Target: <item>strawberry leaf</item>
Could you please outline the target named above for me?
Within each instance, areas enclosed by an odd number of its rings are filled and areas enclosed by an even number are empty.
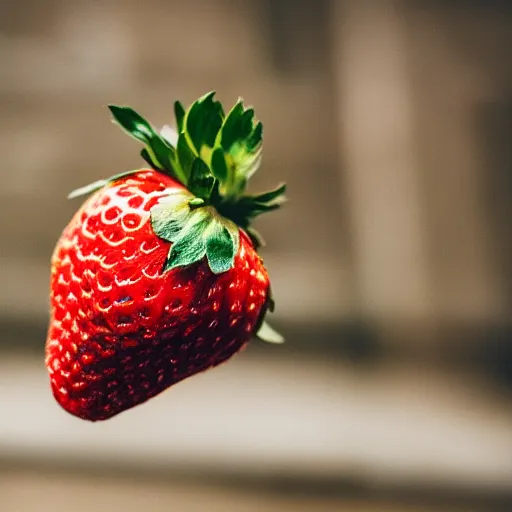
[[[206,254],[210,268],[214,274],[220,274],[232,268],[234,264],[234,259],[239,245],[238,232],[237,230],[235,238],[232,232],[222,225],[218,224],[213,227],[212,231],[207,238],[206,245]]]
[[[195,156],[193,152],[188,143],[185,133],[181,133],[178,138],[177,149],[177,154],[179,163],[188,181],[190,180],[193,162],[194,162]]]
[[[179,238],[172,244],[164,270],[169,270],[181,266],[189,265],[202,259],[206,253],[206,244],[203,235],[204,231],[208,224],[208,219],[195,219],[192,215],[192,225],[184,227],[179,233]]]
[[[277,200],[281,201],[284,200],[284,195],[286,191],[286,184],[282,184],[275,189],[267,192],[252,196],[249,196],[255,201],[261,203],[269,203]]]
[[[203,146],[213,147],[218,133],[223,123],[224,115],[221,104],[213,99],[215,92],[210,92],[198,100],[191,106],[184,119],[184,128],[198,154],[200,154]]]
[[[116,122],[130,135],[146,145],[141,154],[144,159],[153,167],[168,174],[187,186],[187,179],[177,160],[175,150],[169,142],[156,132],[149,122],[132,109],[124,106],[109,105],[109,108]]]
[[[254,128],[252,133],[246,140],[247,148],[250,153],[254,152],[258,150],[262,143],[262,138],[263,126],[261,122],[258,122]]]
[[[281,344],[285,341],[283,336],[276,331],[265,321],[263,321],[258,331],[256,332],[255,336],[259,339],[265,342],[277,344]]]
[[[224,150],[228,172],[223,183],[226,196],[231,198],[240,196],[245,189],[248,180],[258,168],[261,160],[262,128],[261,122],[256,122],[254,118],[254,112],[253,108],[245,109],[242,99],[240,99],[227,115],[217,138],[217,144]]]
[[[178,129],[180,133],[183,129],[183,121],[186,113],[184,108],[180,101],[176,101],[174,104],[174,111]]]
[[[257,251],[260,247],[265,247],[266,245],[265,239],[262,236],[256,229],[248,225],[245,229],[253,244],[253,245]]]
[[[109,108],[114,118],[119,125],[134,138],[146,144],[150,142],[154,135],[154,130],[146,120],[131,108],[123,106],[109,105]]]
[[[102,188],[107,185],[112,183],[122,178],[142,171],[141,169],[136,169],[119,173],[110,177],[106,179],[98,180],[85,186],[79,188],[74,190],[67,195],[68,199],[73,199],[82,196],[88,195]]]
[[[151,223],[156,234],[173,244],[166,262],[166,268],[174,268],[205,257],[214,272],[223,272],[232,265],[239,246],[239,228],[244,229],[257,249],[263,244],[262,238],[251,226],[252,220],[259,215],[279,208],[284,200],[285,186],[281,185],[274,190],[257,195],[244,195],[248,181],[260,165],[262,144],[262,123],[256,120],[253,108],[245,108],[243,100],[239,99],[226,116],[221,104],[214,99],[215,92],[210,92],[197,100],[187,110],[178,100],[173,104],[177,131],[167,126],[159,134],[147,120],[128,106],[108,105],[116,123],[132,137],[144,145],[140,153],[143,159],[155,170],[173,177],[187,189],[178,193],[172,192],[160,201],[151,211]],[[90,193],[114,181],[137,171],[128,171],[80,188],[72,192],[69,197],[76,197]],[[204,219],[208,219],[201,230],[191,228]]]
[[[148,163],[151,168],[157,170],[164,172],[166,171],[161,167],[161,165],[156,159],[152,157],[147,148],[143,148],[140,153],[141,157],[143,158],[146,163]]]
[[[228,151],[231,147],[240,137],[239,128],[240,120],[243,115],[244,111],[243,101],[239,100],[228,114],[225,120],[220,133],[221,137],[220,140],[220,144],[224,150]]]
[[[251,196],[244,196],[234,200],[220,201],[217,207],[220,213],[233,221],[244,229],[245,229],[256,248],[264,244],[260,241],[260,237],[257,233],[253,231],[250,225],[252,220],[259,215],[278,209],[286,200],[284,194],[287,186],[283,184],[271,191],[257,195]]]
[[[189,182],[189,189],[194,195],[207,200],[210,196],[214,183],[214,179],[208,166],[201,158],[195,158],[192,165]]]
[[[212,272],[218,274],[226,271],[233,267],[234,259],[239,247],[239,236],[238,227],[232,222],[220,216],[214,207],[199,203],[196,198],[189,191],[179,191],[171,194],[160,201],[150,212],[152,228],[156,235],[172,243],[164,267],[164,271],[194,263],[201,260],[205,257]]]
[[[180,192],[171,194],[161,199],[150,211],[153,231],[160,237],[165,240],[171,242],[175,242],[180,238],[180,234],[190,219],[191,209],[189,205],[190,201],[194,199],[194,196],[186,192]]]
[[[211,164],[213,175],[218,179],[220,183],[224,183],[228,181],[229,172],[228,169],[223,149],[219,147],[214,150],[212,154]]]

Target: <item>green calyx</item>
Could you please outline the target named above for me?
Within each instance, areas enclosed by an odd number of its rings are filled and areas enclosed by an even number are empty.
[[[108,105],[115,121],[132,137],[142,143],[141,156],[153,169],[175,179],[184,186],[186,190],[171,189],[150,212],[152,228],[156,235],[172,243],[163,271],[192,264],[206,258],[212,273],[220,274],[232,268],[239,248],[239,228],[243,229],[251,239],[257,250],[264,242],[251,224],[258,215],[277,209],[284,202],[285,184],[265,193],[250,195],[245,193],[249,180],[258,169],[261,159],[263,130],[262,123],[256,120],[253,109],[245,107],[241,98],[226,115],[221,104],[214,99],[215,92],[210,92],[197,100],[186,110],[179,101],[174,104],[176,132],[167,127],[168,133],[158,131],[145,119],[130,107]],[[124,177],[141,171],[137,169],[112,176],[73,191],[68,197],[72,198],[88,194]],[[281,337],[263,322],[257,336],[267,341],[280,342]]]
[[[129,107],[117,106],[109,106],[115,120],[130,135],[144,144],[141,155],[151,167],[164,173],[179,181],[194,195],[217,207],[222,203],[229,203],[231,207],[243,196],[249,179],[260,165],[262,144],[262,123],[255,120],[253,109],[245,109],[242,99],[238,101],[226,116],[220,102],[214,100],[214,91],[201,97],[186,110],[179,101],[175,103],[175,112],[177,132],[173,140],[159,133],[142,117]],[[247,199],[243,207],[248,215],[261,209],[259,205],[254,205],[253,211],[247,210]]]
[[[144,144],[140,155],[152,168],[173,178],[185,186],[190,196],[187,203],[189,217],[181,217],[176,214],[175,196],[164,208],[165,200],[151,211],[153,229],[157,235],[172,242],[179,248],[187,244],[191,248],[178,258],[178,249],[171,248],[166,268],[190,264],[201,259],[206,255],[211,271],[221,273],[232,267],[234,259],[226,255],[237,253],[239,244],[238,227],[245,230],[257,248],[263,244],[261,237],[251,226],[253,219],[262,214],[278,208],[284,200],[285,184],[263,194],[249,195],[245,193],[249,179],[257,170],[261,161],[262,139],[262,124],[255,119],[254,109],[245,107],[241,98],[226,115],[222,105],[214,99],[215,92],[210,92],[196,101],[186,110],[180,102],[175,102],[174,109],[177,132],[167,127],[168,133],[158,133],[149,122],[129,107],[110,105],[110,109],[115,121],[131,136]],[[91,191],[91,187],[100,186],[106,183],[101,181],[79,190]],[[203,219],[202,223],[194,222],[199,218]],[[218,229],[219,223],[223,223],[223,229]]]
[[[211,271],[216,274],[220,274],[232,268],[239,243],[239,234],[237,226],[231,221],[222,216],[211,206],[204,206],[204,201],[194,196],[187,190],[173,190],[170,194],[162,199],[151,211],[151,221],[154,232],[160,237],[172,243],[165,266],[164,271],[194,263],[206,257]]]

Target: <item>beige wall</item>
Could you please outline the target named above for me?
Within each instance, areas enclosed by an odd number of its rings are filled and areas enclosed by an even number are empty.
[[[233,103],[240,94],[256,107],[266,129],[264,165],[254,187],[265,188],[285,179],[289,184],[291,202],[279,213],[259,223],[270,245],[264,256],[272,274],[280,318],[295,320],[337,320],[360,316],[382,324],[404,323],[436,326],[442,322],[505,321],[511,304],[510,223],[496,212],[509,212],[507,190],[497,199],[490,192],[491,176],[498,176],[506,155],[505,142],[486,143],[490,131],[499,129],[499,114],[487,129],[479,119],[488,106],[510,105],[511,68],[508,53],[512,23],[511,10],[447,8],[441,3],[392,1],[332,2],[324,20],[310,16],[314,2],[301,2],[287,13],[286,2],[278,2],[284,19],[270,22],[269,1],[244,2],[197,0],[185,2],[145,1],[66,2],[26,0],[0,3],[0,60],[6,64],[0,77],[0,147],[3,157],[0,217],[0,314],[7,317],[44,319],[46,314],[48,263],[55,240],[77,205],[64,199],[70,188],[139,164],[136,145],[109,123],[106,102],[130,103],[159,125],[168,122],[175,97],[189,102],[206,90],[217,89],[222,100]],[[275,67],[275,51],[287,49],[291,69]],[[504,156],[497,164],[492,157],[501,150]],[[330,4],[318,1],[318,9]]]
[[[353,236],[354,270],[359,286],[359,307],[363,314],[383,323],[415,320],[434,327],[448,323],[477,324],[509,321],[510,302],[510,219],[511,187],[499,194],[489,185],[499,177],[507,185],[506,173],[510,173],[510,154],[496,138],[506,114],[510,115],[511,69],[507,50],[512,42],[512,15],[483,5],[471,8],[461,2],[458,8],[442,4],[369,0],[365,2],[332,2],[335,39],[334,63],[339,92],[338,113],[341,129],[339,139],[344,150],[342,160],[342,192],[349,203]],[[500,112],[500,107],[507,109],[485,126],[482,114]],[[501,161],[493,158],[492,149],[501,151]]]
[[[0,142],[5,156],[1,206],[2,216],[0,237],[3,241],[0,281],[8,284],[0,296],[0,309],[5,316],[46,315],[48,262],[54,242],[78,203],[66,201],[65,196],[74,187],[127,168],[140,165],[137,146],[110,124],[106,102],[131,104],[159,125],[169,122],[175,98],[188,103],[208,90],[217,89],[221,100],[234,103],[240,94],[254,106],[265,125],[264,165],[253,187],[266,188],[287,180],[292,201],[282,212],[259,223],[269,245],[265,258],[272,273],[281,316],[337,317],[341,308],[343,260],[339,250],[338,233],[331,228],[339,220],[336,181],[334,122],[328,115],[331,105],[326,74],[308,74],[298,80],[278,72],[272,64],[272,48],[265,44],[268,27],[263,2],[234,3],[227,1],[194,0],[189,2],[133,1],[93,3],[88,1],[48,2],[48,10],[37,9],[35,0],[25,6],[5,5],[5,25],[9,30],[0,31],[0,55],[10,71],[0,77],[0,97],[4,106],[0,129]]]

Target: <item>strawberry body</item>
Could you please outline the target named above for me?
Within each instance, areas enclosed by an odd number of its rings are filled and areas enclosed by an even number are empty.
[[[60,405],[70,413],[88,420],[104,420],[145,401],[183,379],[221,363],[241,349],[258,326],[267,300],[269,281],[266,271],[248,236],[240,229],[239,245],[232,268],[220,274],[213,274],[204,258],[190,265],[163,271],[171,243],[155,235],[150,222],[150,210],[171,191],[184,189],[177,181],[159,172],[148,170],[133,174],[106,186],[89,198],[66,227],[55,249],[52,260],[51,283],[51,317],[46,347],[46,362],[54,395]]]

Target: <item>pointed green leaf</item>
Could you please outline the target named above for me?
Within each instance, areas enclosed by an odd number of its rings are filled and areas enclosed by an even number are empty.
[[[260,165],[261,161],[261,152],[260,151],[251,154],[247,153],[246,154],[240,153],[236,155],[235,160],[237,163],[237,179],[240,181],[245,180],[246,183],[254,174],[258,169]],[[245,190],[245,186],[244,188],[241,190]]]
[[[186,191],[170,194],[159,201],[150,211],[152,228],[156,235],[168,241],[173,242],[178,240],[182,231],[190,220],[191,211],[189,203],[195,196]]]
[[[195,158],[192,165],[188,189],[195,195],[202,198],[207,199],[209,198],[214,184],[214,179],[209,168],[201,158]]]
[[[220,144],[227,151],[239,139],[239,135],[237,131],[238,125],[239,120],[243,114],[244,110],[243,104],[243,100],[239,100],[231,110],[224,121],[222,128]]]
[[[179,267],[190,265],[199,261],[204,257],[205,253],[204,240],[200,238],[194,242],[196,243],[190,243],[187,241],[180,241],[172,245],[164,267],[164,272]]]
[[[223,124],[221,133],[220,144],[226,152],[230,153],[232,157],[236,160],[238,155],[243,157],[246,154],[257,152],[262,141],[262,123],[254,120],[254,110],[251,108],[244,110],[243,101],[239,101],[228,114]]]
[[[228,177],[229,173],[227,164],[225,158],[224,151],[220,146],[213,151],[211,162],[212,171],[214,175],[219,181],[221,184],[228,181]]]
[[[172,244],[166,265],[164,270],[169,270],[177,267],[189,265],[202,259],[206,253],[206,246],[204,234],[209,222],[208,218],[199,219],[199,222],[194,222],[194,216],[187,225],[185,225],[178,240]]]
[[[159,134],[154,129],[149,122],[129,107],[108,105],[116,122],[127,132],[134,138],[142,142],[146,145],[145,150],[141,155],[148,163],[158,170],[165,171],[186,186],[187,182],[186,178],[177,161],[174,148]]]
[[[249,216],[251,217],[255,217],[263,213],[265,213],[273,211],[277,209],[282,205],[278,204],[267,204],[254,202],[249,212]]]
[[[250,226],[246,228],[246,231],[250,238],[253,245],[256,250],[267,245],[264,239],[260,233],[255,229]]]
[[[159,135],[155,132],[153,136],[147,144],[146,148],[153,161],[158,164],[158,168],[168,170],[174,173],[177,178],[183,183],[186,184],[186,182],[178,169],[176,165],[176,161],[175,150]]]
[[[180,133],[183,129],[183,123],[185,115],[185,110],[181,102],[177,101],[174,104],[174,111],[178,129]]]
[[[239,99],[239,101],[228,114],[222,126],[221,145],[228,153],[235,144],[243,145],[245,140],[249,137],[253,129],[254,109],[250,109],[244,110],[243,101]]]
[[[147,148],[146,147],[142,149],[140,153],[141,157],[145,160],[152,169],[162,170],[162,169],[159,163],[155,161],[155,160],[150,154]]]
[[[243,215],[249,217],[254,217],[262,213],[269,212],[277,209],[282,205],[278,201],[271,203],[262,203],[257,201],[253,198],[249,196],[244,196],[246,197],[241,198],[236,205],[236,208],[241,212],[243,212]]]
[[[69,199],[73,199],[82,196],[88,195],[102,188],[109,183],[109,179],[101,179],[84,186],[76,189],[69,193],[67,197]]]
[[[205,145],[213,147],[218,133],[223,123],[224,115],[221,104],[213,99],[215,92],[211,92],[201,98],[192,105],[186,115],[184,122],[185,129],[192,143],[198,154],[201,154],[201,148]]]
[[[219,205],[222,201],[222,197],[220,193],[220,185],[218,180],[215,180],[212,189],[210,196],[210,203],[214,205]]]
[[[190,179],[193,164],[195,157],[188,143],[186,135],[181,132],[178,138],[177,149],[177,153],[179,164],[187,180],[187,184]]]
[[[169,210],[165,208],[160,208],[154,207],[151,211],[151,218],[152,228],[155,234],[166,241],[173,242],[178,239],[183,228],[183,223],[178,219],[173,219],[169,213]]]
[[[268,343],[281,344],[285,342],[284,337],[276,331],[264,320],[257,333],[254,335],[259,339]]]
[[[261,162],[262,123],[254,120],[254,110],[251,108],[244,110],[243,104],[240,100],[229,113],[222,126],[220,144],[225,152],[225,158],[231,175],[225,186],[225,195],[230,198],[240,196],[244,191],[250,178],[256,172]]]
[[[263,136],[263,126],[261,122],[258,122],[250,136],[247,138],[246,142],[249,152],[253,152],[257,150],[257,148],[261,145]]]
[[[243,113],[240,119],[239,124],[239,128],[238,139],[245,141],[250,135],[253,130],[254,118],[254,109],[250,108]]]
[[[251,196],[245,196],[244,192],[248,181],[260,165],[262,145],[262,123],[256,120],[253,108],[245,108],[242,100],[237,101],[226,117],[220,103],[214,99],[215,92],[210,92],[199,99],[186,111],[180,102],[174,103],[174,112],[179,133],[168,142],[162,134],[158,134],[144,118],[128,107],[110,106],[114,119],[133,137],[145,144],[141,154],[151,167],[174,177],[184,184],[187,190],[180,195],[172,192],[158,203],[151,211],[151,224],[156,234],[172,243],[175,249],[169,253],[168,268],[196,261],[205,255],[213,271],[222,272],[231,267],[238,248],[238,228],[245,229],[255,247],[260,247],[264,242],[250,224],[257,215],[279,208],[284,200],[285,186],[281,185],[274,190]],[[188,226],[199,221],[197,215],[209,220],[200,237],[203,241],[204,254],[201,243],[191,236]],[[100,181],[85,189],[90,190],[101,187],[105,182]]]
[[[79,188],[74,190],[68,194],[67,198],[71,199],[90,194],[100,189],[109,184],[122,178],[136,173],[141,172],[141,169],[136,169],[119,173],[110,177],[106,179],[98,180],[85,186]]]
[[[210,269],[215,274],[223,273],[233,267],[235,256],[238,250],[238,236],[233,236],[225,226],[220,225],[215,227],[208,236],[206,242],[206,253]]]
[[[283,196],[286,191],[286,184],[281,184],[280,186],[273,190],[267,192],[252,196],[251,197],[255,202],[264,203],[268,203],[273,201]]]
[[[131,108],[123,106],[109,105],[108,107],[117,123],[134,138],[142,142],[149,143],[153,135],[154,131],[147,120],[146,120]]]
[[[172,243],[165,265],[165,270],[191,264],[200,260],[206,255],[210,269],[215,273],[222,273],[233,267],[234,259],[239,247],[239,234],[238,227],[231,221],[219,215],[215,208],[202,203],[192,206],[200,200],[187,191],[172,192],[160,200],[158,204],[151,209],[151,225],[156,235],[163,239]]]

